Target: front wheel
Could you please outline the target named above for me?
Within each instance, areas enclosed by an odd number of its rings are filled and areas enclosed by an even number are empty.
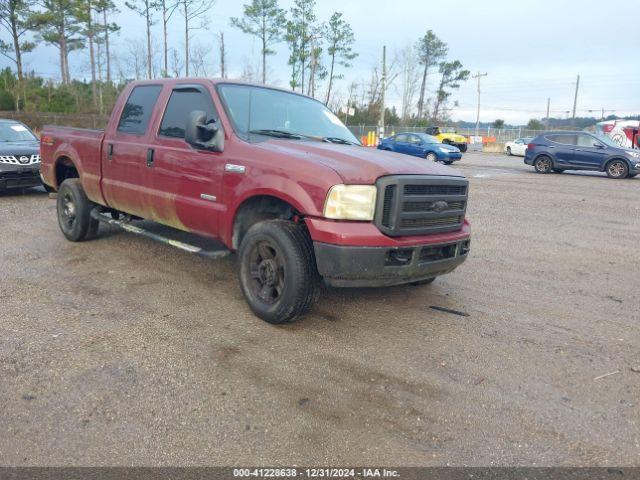
[[[444,161],[442,162],[446,165],[452,165],[453,163],[453,161]]]
[[[426,160],[433,162],[436,162],[437,160],[437,155],[433,152],[429,152],[426,156]]]
[[[461,152],[464,153],[467,151],[467,147],[468,148],[466,143],[459,145],[458,147]]]
[[[250,228],[242,240],[238,255],[239,259],[239,273],[240,285],[244,296],[251,309],[259,318],[274,324],[287,323],[308,312],[319,295],[319,280],[312,243],[307,231],[303,225],[283,220],[268,220],[256,224]]]
[[[552,160],[549,156],[542,155],[537,158],[534,162],[534,168],[537,173],[547,174],[551,172],[553,168]]]
[[[621,179],[626,178],[629,174],[629,169],[625,161],[621,160],[613,160],[606,165],[606,171],[607,175],[611,178],[617,179]]]
[[[99,222],[91,217],[90,212],[96,205],[87,198],[79,178],[72,178],[64,181],[59,188],[57,199],[57,215],[60,228],[65,237],[72,242],[77,242],[91,239],[95,237],[98,230]]]

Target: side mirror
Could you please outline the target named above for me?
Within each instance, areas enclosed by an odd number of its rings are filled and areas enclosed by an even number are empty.
[[[189,144],[196,148],[218,152],[222,152],[224,148],[224,134],[223,130],[215,120],[208,122],[206,112],[195,110],[190,113],[185,130],[185,141]]]
[[[605,144],[604,146],[603,144],[598,142],[594,142],[593,146],[597,148],[601,149],[605,148]]]

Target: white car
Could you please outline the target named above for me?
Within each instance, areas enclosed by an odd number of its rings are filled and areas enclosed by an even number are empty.
[[[510,156],[513,155],[521,156],[525,156],[527,145],[534,139],[531,137],[522,137],[524,138],[519,138],[513,141],[507,142],[505,145],[505,153]]]

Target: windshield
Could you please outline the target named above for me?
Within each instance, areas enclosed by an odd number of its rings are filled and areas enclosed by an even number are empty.
[[[340,140],[351,143],[360,144],[356,138],[332,112],[321,103],[313,99],[296,94],[267,88],[246,85],[226,84],[220,84],[219,91],[227,111],[231,119],[237,134],[246,139],[251,132],[261,132],[282,138],[298,139],[302,137],[313,137],[319,139]],[[287,137],[287,133],[294,134]]]
[[[429,144],[436,143],[440,143],[438,139],[430,135],[422,133],[418,133],[420,134],[416,134],[423,142]]]
[[[15,123],[2,123],[0,126],[0,141],[5,142],[30,142],[37,141],[36,137],[32,134],[30,130],[21,124]]]

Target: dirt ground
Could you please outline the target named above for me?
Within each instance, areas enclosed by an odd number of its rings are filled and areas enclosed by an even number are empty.
[[[115,229],[103,228],[98,240],[75,245],[63,239],[55,219],[55,202],[38,190],[0,195],[0,465],[396,465],[640,465],[640,178],[616,182],[600,174],[537,175],[517,157],[469,153],[457,167],[471,180],[469,216],[473,226],[472,252],[465,265],[429,286],[328,291],[309,316],[292,325],[276,328],[253,317],[239,291],[233,257],[214,262]],[[467,317],[435,310],[432,305],[467,312]]]

